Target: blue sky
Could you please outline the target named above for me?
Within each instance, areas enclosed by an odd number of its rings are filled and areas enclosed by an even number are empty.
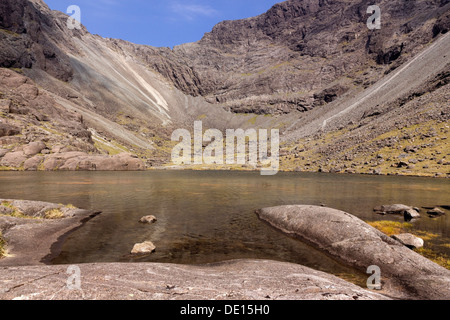
[[[78,5],[81,10],[81,23],[86,26],[90,33],[98,34],[104,37],[119,38],[135,43],[163,47],[170,47],[184,43],[197,41],[201,39],[204,33],[211,31],[212,27],[219,22],[225,20],[233,20],[255,16],[265,12],[276,3],[282,0],[171,0],[44,0],[51,9],[67,13],[67,8],[71,5]]]

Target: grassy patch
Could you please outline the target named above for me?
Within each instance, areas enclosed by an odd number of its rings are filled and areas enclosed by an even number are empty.
[[[5,166],[0,166],[0,171],[17,171],[17,169],[13,167]]]
[[[49,220],[58,219],[62,219],[64,216],[61,210],[59,209],[53,209],[46,212],[45,211],[44,218],[47,219],[51,219]]]
[[[252,125],[255,125],[258,118],[258,116],[256,116],[248,120],[248,123]]]
[[[389,236],[397,234],[406,233],[410,233],[427,241],[434,239],[439,237],[439,235],[424,231],[420,230],[410,230],[413,228],[413,224],[393,221],[376,221],[374,222],[368,222],[368,224]],[[430,260],[445,268],[450,269],[450,258],[446,254],[437,252],[438,251],[433,250],[433,245],[426,241],[425,247],[418,249],[413,250]],[[446,244],[443,246],[450,246],[450,244]]]
[[[15,37],[20,37],[20,34],[14,32],[6,29],[0,28],[0,32],[5,33],[3,34],[11,35]]]
[[[412,230],[413,225],[409,223],[405,223],[394,221],[377,221],[373,222],[369,222],[368,224],[389,236],[390,236],[403,233],[408,233]]]
[[[94,145],[100,152],[105,153],[112,156],[125,152],[129,151],[124,147],[113,141],[111,142],[103,141],[99,139],[95,138],[94,139]]]
[[[422,248],[413,250],[425,257],[443,267],[450,270],[450,259],[447,255],[438,253],[429,248]]]
[[[32,218],[28,216],[23,214],[20,210],[9,202],[7,201],[3,201],[0,205],[7,208],[11,209],[12,212],[7,215],[10,216],[18,218],[30,219]]]

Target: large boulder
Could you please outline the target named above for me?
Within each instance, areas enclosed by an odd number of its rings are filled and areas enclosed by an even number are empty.
[[[261,209],[257,211],[258,217],[274,227],[287,234],[300,239],[316,248],[325,252],[339,261],[365,272],[371,266],[378,266],[381,270],[384,281],[383,289],[388,291],[392,295],[400,298],[421,299],[448,299],[450,295],[450,271],[440,266],[411,250],[402,244],[377,230],[358,218],[348,213],[334,209],[314,206],[291,205]]]
[[[39,166],[43,162],[44,158],[44,157],[40,155],[33,156],[35,157],[30,158],[24,162],[23,167],[25,171],[37,171]]]
[[[139,171],[145,169],[145,165],[142,160],[131,154],[126,153],[122,153],[114,156],[94,159],[96,164],[96,169],[99,171]]]
[[[26,156],[34,156],[41,152],[42,150],[46,148],[46,146],[44,142],[40,141],[35,141],[37,142],[32,142],[23,148],[23,152],[24,152]]]
[[[3,123],[0,122],[0,137],[7,136],[12,136],[17,135],[21,133],[21,130],[17,127],[9,124]]]
[[[17,168],[22,166],[22,165],[27,159],[27,158],[23,151],[18,151],[14,152],[10,152],[4,155],[0,162],[0,165],[4,166]]]
[[[56,170],[75,171],[136,171],[145,170],[145,165],[143,161],[135,156],[127,153],[124,153],[112,156],[100,155],[89,155],[86,153],[73,151],[71,152],[56,153],[46,157],[44,164],[44,169],[48,171]]]

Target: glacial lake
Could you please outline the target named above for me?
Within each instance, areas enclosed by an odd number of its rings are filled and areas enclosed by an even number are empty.
[[[366,275],[338,264],[320,252],[297,240],[287,237],[258,219],[254,210],[265,207],[293,204],[324,205],[351,213],[366,221],[383,220],[404,221],[401,216],[381,216],[374,213],[372,209],[378,205],[400,203],[418,207],[430,207],[438,205],[450,205],[450,184],[448,179],[440,179],[413,177],[351,175],[311,173],[280,173],[275,176],[262,176],[257,172],[227,171],[149,171],[145,172],[0,172],[0,198],[44,201],[74,205],[81,208],[103,212],[70,235],[64,244],[62,253],[53,263],[58,264],[76,264],[96,262],[158,262],[184,264],[203,264],[235,259],[267,259],[297,263],[319,270],[331,273],[361,284],[367,279]],[[422,208],[422,219],[413,222],[414,229],[432,232],[440,237],[432,240],[434,249],[450,255],[450,248],[443,245],[450,242],[450,220],[448,215],[435,219],[430,219]],[[133,244],[151,240],[157,248],[154,254],[136,259],[130,255]],[[155,215],[158,220],[156,224],[144,225],[137,222],[145,215]]]

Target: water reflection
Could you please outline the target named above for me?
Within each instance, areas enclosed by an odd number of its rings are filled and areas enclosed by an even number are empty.
[[[67,263],[145,261],[196,264],[243,258],[270,259],[298,263],[328,272],[350,275],[358,282],[365,281],[366,277],[336,263],[319,252],[296,240],[286,237],[257,219],[254,210],[264,207],[288,204],[298,204],[325,205],[352,213],[365,220],[379,220],[387,218],[373,214],[372,208],[383,204],[402,203],[419,207],[450,203],[450,185],[447,180],[422,178],[296,173],[281,173],[272,177],[263,177],[256,173],[244,172],[156,171],[152,172],[26,172],[0,172],[0,197],[45,201],[75,205],[87,209],[102,210],[102,214],[74,233],[64,245],[63,252],[54,263]],[[448,243],[450,224],[447,216],[434,220],[425,217],[415,223],[415,228],[439,234],[441,243]],[[158,249],[155,254],[137,259],[131,257],[129,253],[134,244],[147,240],[154,242]],[[155,225],[142,225],[137,222],[142,216],[153,214],[159,219]],[[450,247],[440,246],[443,252],[450,252]],[[401,221],[397,216],[388,218]]]

